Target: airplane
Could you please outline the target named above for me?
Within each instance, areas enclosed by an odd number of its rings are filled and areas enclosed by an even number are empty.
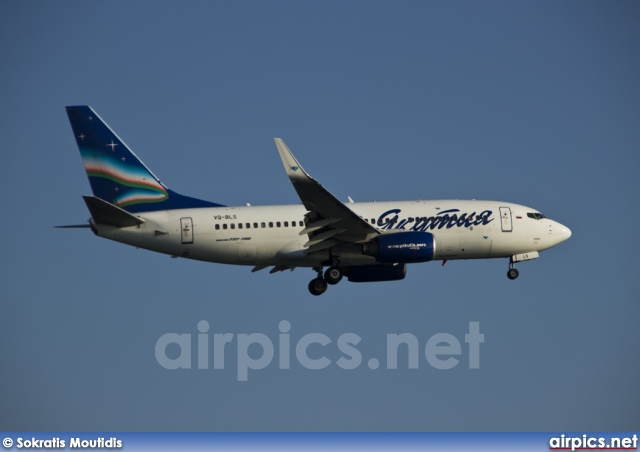
[[[388,202],[342,202],[308,174],[281,139],[274,139],[286,173],[301,200],[301,204],[265,206],[228,206],[179,194],[163,184],[89,106],[68,106],[66,110],[93,194],[83,198],[91,215],[88,224],[63,226],[67,228],[87,227],[97,236],[167,255],[216,263],[252,266],[252,273],[272,266],[271,273],[303,267],[312,269],[316,274],[307,287],[312,295],[320,295],[344,278],[352,282],[395,281],[405,279],[407,264],[452,260],[505,258],[509,260],[508,278],[514,280],[520,275],[514,264],[538,258],[540,252],[567,240],[572,235],[569,228],[546,217],[536,209],[513,203],[475,200],[423,200]]]

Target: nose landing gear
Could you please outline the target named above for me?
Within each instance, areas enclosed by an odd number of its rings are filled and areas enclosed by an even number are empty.
[[[519,272],[518,270],[514,268],[510,268],[507,273],[507,277],[511,280],[515,280],[519,276]]]
[[[513,255],[510,258],[509,269],[507,273],[507,277],[511,280],[515,280],[519,275],[518,269],[515,269],[515,262],[521,262],[535,259],[539,257],[539,253],[536,251],[532,251],[530,252]]]
[[[513,257],[513,255],[510,259],[509,269],[507,273],[507,277],[511,280],[515,280],[519,276],[519,272],[515,267],[515,261]]]

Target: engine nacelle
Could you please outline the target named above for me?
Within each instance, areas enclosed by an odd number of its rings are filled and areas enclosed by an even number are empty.
[[[432,260],[434,256],[436,244],[433,234],[427,232],[415,231],[402,232],[385,234],[379,236],[367,243],[363,244],[363,254],[374,257],[378,262],[385,263],[413,263],[426,262]]]
[[[348,266],[347,277],[350,282],[367,282],[390,281],[395,281],[404,279],[406,275],[406,264],[399,264],[397,265],[376,265],[354,266]]]

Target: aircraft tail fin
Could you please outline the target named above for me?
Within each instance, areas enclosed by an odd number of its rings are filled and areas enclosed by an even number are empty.
[[[201,207],[218,207],[222,205],[181,195],[167,188],[89,106],[68,106],[66,110],[94,196],[129,213],[162,210]]]

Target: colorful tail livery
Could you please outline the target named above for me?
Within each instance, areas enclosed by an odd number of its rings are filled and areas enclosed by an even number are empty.
[[[131,213],[183,208],[216,207],[221,205],[178,194],[167,188],[89,106],[71,106],[66,108],[71,125],[94,196]]]
[[[439,260],[443,262],[472,259],[502,258],[508,260],[508,278],[512,280],[520,275],[515,264],[538,258],[540,252],[567,240],[572,234],[567,227],[546,217],[534,208],[506,202],[471,200],[443,200],[343,203],[308,174],[281,139],[274,139],[285,170],[302,203],[292,205],[246,206],[229,207],[177,194],[166,187],[136,156],[89,106],[66,107],[93,193],[83,198],[91,215],[88,225],[74,225],[65,227],[88,227],[100,237],[172,256],[224,264],[252,266],[253,273],[271,266],[271,274],[300,267],[312,269],[314,276],[307,287],[312,295],[320,295],[344,278],[351,282],[376,282],[404,280],[408,265]]]

